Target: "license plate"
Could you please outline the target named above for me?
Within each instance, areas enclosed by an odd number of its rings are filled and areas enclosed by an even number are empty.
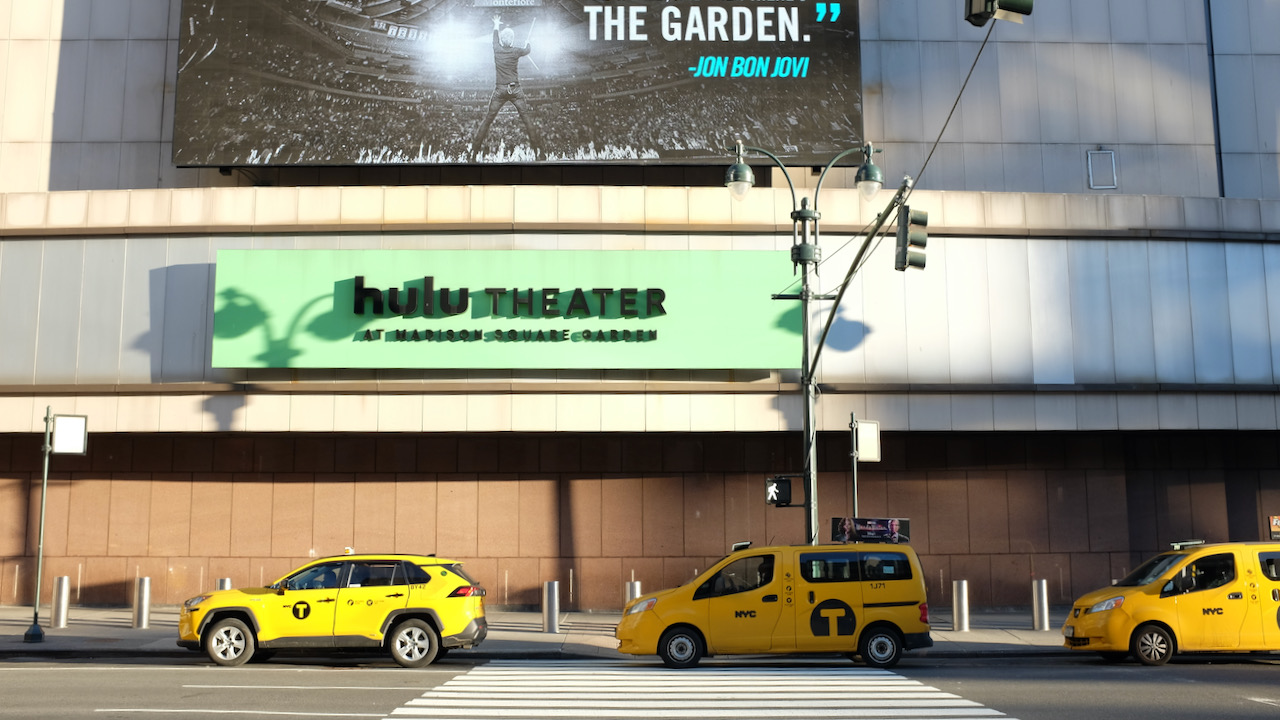
[[[1069,638],[1074,636],[1074,627],[1069,625],[1063,627],[1063,632],[1064,636]]]

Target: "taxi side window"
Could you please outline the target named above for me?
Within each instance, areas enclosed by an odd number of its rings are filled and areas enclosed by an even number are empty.
[[[912,575],[911,566],[906,554],[899,552],[877,552],[861,552],[861,571],[862,579],[868,581],[899,580],[911,579]]]
[[[853,582],[858,580],[858,558],[856,553],[850,552],[833,552],[829,553],[801,553],[800,563],[801,575],[807,582],[814,583],[845,582]]]
[[[1208,590],[1223,586],[1234,580],[1236,576],[1234,562],[1234,555],[1229,553],[1206,556],[1194,562],[1185,571],[1192,580],[1192,584],[1188,591]]]
[[[774,555],[764,555],[741,558],[727,565],[705,581],[695,592],[693,599],[724,596],[756,589],[771,583],[773,579]]]
[[[397,561],[370,561],[354,563],[348,587],[369,587],[403,585],[407,582],[401,563]]]
[[[1262,570],[1264,576],[1273,581],[1280,582],[1280,552],[1259,552],[1259,564]]]
[[[294,590],[309,589],[333,589],[339,587],[339,572],[342,567],[342,563],[326,563],[307,568],[286,580],[286,587]]]
[[[421,567],[412,563],[405,563],[406,579],[409,584],[424,584],[430,582],[430,575]]]

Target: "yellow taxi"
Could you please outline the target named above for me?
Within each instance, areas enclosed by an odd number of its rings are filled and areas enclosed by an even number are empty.
[[[216,591],[202,594],[184,602],[179,617],[179,645],[194,650],[204,650],[213,662],[226,666],[241,665],[256,656],[263,660],[279,648],[384,648],[401,667],[424,667],[453,648],[471,648],[481,643],[488,632],[483,603],[484,589],[464,573],[460,563],[432,556],[410,555],[352,555],[315,559],[266,587]]]
[[[916,553],[906,545],[865,544],[781,546],[754,548],[744,543],[685,586],[645,595],[627,603],[615,632],[621,653],[659,656],[669,668],[694,667],[703,657],[716,655],[833,652],[860,657],[867,665],[886,668],[896,665],[904,650],[932,647],[923,573]]]
[[[1179,652],[1243,652],[1280,650],[1280,543],[1175,544],[1175,549],[1150,559],[1114,585],[1088,593],[1075,602],[1062,629],[1066,648],[1096,652],[1109,661],[1121,661],[1131,655],[1144,665],[1162,665]]]

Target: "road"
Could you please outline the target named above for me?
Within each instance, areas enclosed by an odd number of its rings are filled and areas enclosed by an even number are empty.
[[[692,670],[669,671],[653,660],[505,660],[479,664],[452,657],[424,670],[403,670],[382,659],[297,660],[288,658],[236,668],[218,668],[197,660],[152,659],[110,663],[56,661],[0,663],[0,718],[28,719],[177,717],[192,718],[502,718],[506,719],[615,718],[884,718],[1065,720],[1083,718],[1234,720],[1280,718],[1280,658],[1183,659],[1158,669],[1130,664],[1108,665],[1084,656],[1079,658],[955,659],[909,658],[891,672],[873,670],[838,659],[713,659]]]

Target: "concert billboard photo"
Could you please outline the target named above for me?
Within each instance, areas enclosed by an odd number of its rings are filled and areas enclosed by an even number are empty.
[[[769,149],[790,166],[823,165],[841,150],[862,145],[862,98],[857,0],[833,3],[802,0],[440,0],[183,0],[172,161],[182,167],[502,164],[614,164],[726,165],[732,161],[726,148],[739,141]]]

